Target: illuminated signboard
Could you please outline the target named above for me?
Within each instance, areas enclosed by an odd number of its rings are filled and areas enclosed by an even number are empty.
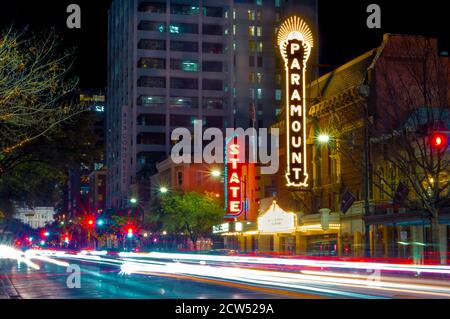
[[[242,163],[239,163],[239,159],[240,151],[239,144],[237,143],[237,139],[234,139],[226,145],[227,171],[225,175],[226,180],[227,202],[227,218],[231,217],[235,217],[239,216],[242,212],[243,208],[242,197],[242,185],[241,181],[242,175]]]
[[[213,233],[215,234],[219,233],[228,232],[230,228],[229,225],[229,223],[224,223],[219,225],[213,226]]]
[[[290,233],[296,231],[296,217],[295,213],[286,212],[278,206],[275,201],[274,201],[270,208],[260,217],[258,219],[258,230],[262,233],[272,233],[283,232]]]
[[[282,57],[284,61],[286,81],[285,95],[286,97],[286,132],[287,140],[286,147],[287,161],[286,174],[287,186],[296,187],[308,187],[308,180],[306,156],[306,126],[305,77],[306,63],[310,55],[313,44],[313,40],[311,31],[304,21],[299,18],[294,16],[286,20],[281,26],[278,33],[278,43]]]

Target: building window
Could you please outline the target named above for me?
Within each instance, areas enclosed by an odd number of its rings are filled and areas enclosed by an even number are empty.
[[[141,114],[137,116],[137,125],[148,126],[164,126],[166,125],[165,116],[164,114]]]
[[[172,41],[170,42],[171,50],[175,51],[190,52],[198,52],[198,44],[197,42],[179,41]]]
[[[222,35],[223,33],[223,29],[221,25],[204,24],[203,27],[203,34],[206,35]]]
[[[170,87],[173,89],[186,89],[197,90],[198,88],[198,83],[197,79],[191,78],[177,78],[173,77],[175,78],[170,78]]]
[[[259,37],[263,36],[262,35],[262,27],[260,26],[259,25],[256,29],[256,35]]]
[[[156,13],[165,13],[166,11],[166,5],[165,3],[151,2],[141,2],[139,5],[138,10],[139,12]]]
[[[173,34],[198,34],[198,26],[197,24],[179,23],[171,23],[169,26],[169,32]]]
[[[255,20],[255,11],[253,10],[248,10],[248,20],[252,21]]]
[[[281,74],[276,74],[276,84],[277,86],[281,86],[282,80]]]
[[[141,152],[137,154],[137,160],[139,164],[143,166],[143,165],[150,164],[160,161],[165,158],[165,153],[163,152]]]
[[[206,6],[204,7],[203,8],[203,15],[206,16],[213,17],[217,17],[221,18],[223,15],[223,9],[220,7],[212,7]],[[227,18],[227,15],[225,15],[225,18]]]
[[[202,81],[204,91],[205,90],[211,90],[222,91],[223,89],[223,82],[222,80],[204,79]]]
[[[141,68],[161,69],[165,69],[165,59],[161,58],[141,58],[138,62],[138,67]]]
[[[257,59],[257,66],[259,67],[263,67],[263,58],[262,56],[258,56]]]
[[[203,124],[209,123],[207,124],[209,127],[213,127],[222,128],[224,123],[223,118],[224,117],[218,116],[208,116],[207,118],[206,116],[205,123]]]
[[[275,0],[275,7],[280,7],[280,0]]]
[[[171,14],[184,15],[197,15],[199,12],[199,8],[200,7],[196,6],[181,4],[171,4]]]
[[[142,87],[161,88],[166,88],[165,77],[155,77],[143,76],[138,79],[138,84],[137,82],[138,87]]]
[[[187,60],[171,59],[171,69],[174,70],[180,70],[188,72],[197,72],[198,70],[198,61],[194,60]]]
[[[281,91],[280,89],[276,89],[275,92],[275,99],[276,101],[280,101],[281,99]]]
[[[141,39],[138,44],[138,49],[157,50],[165,50],[166,48],[165,41],[163,40],[142,39]]]
[[[202,66],[202,71],[207,72],[223,72],[223,62],[219,61],[203,61]]]
[[[249,91],[251,99],[253,99],[254,101],[255,97],[255,89],[251,88],[250,87]]]
[[[192,127],[195,121],[195,117],[188,115],[171,115],[170,118],[170,125],[176,127]]]
[[[249,56],[249,67],[254,67],[255,63],[254,64],[255,57],[253,56]]]
[[[183,183],[183,172],[179,171],[177,173],[177,183],[180,187]]]
[[[262,19],[262,11],[261,9],[257,9],[257,13],[256,17],[258,21],[261,21]]]
[[[204,109],[224,109],[226,105],[226,101],[222,98],[204,97],[203,98],[203,102],[202,104]]]
[[[253,53],[256,51],[256,47],[255,42],[254,40],[250,40],[249,43],[249,51]]]
[[[249,81],[252,85],[253,84],[257,81],[255,80],[256,78],[255,73],[251,72],[249,74]]]
[[[138,99],[138,100],[137,104],[140,106],[144,106],[161,107],[165,105],[165,97],[163,96],[151,96],[141,95]]]
[[[165,145],[165,134],[163,133],[154,133],[142,132],[144,133],[139,133],[137,136],[137,144],[154,145]]]
[[[262,89],[258,88],[257,91],[257,99],[262,99]]]
[[[256,76],[257,83],[260,84],[262,83],[262,73],[257,73]]]
[[[170,97],[170,107],[175,108],[190,108],[194,109],[198,108],[198,98],[196,97]]]
[[[165,32],[165,24],[162,22],[157,22],[142,20],[138,25],[138,30],[150,31],[159,32]]]
[[[255,26],[249,26],[248,29],[248,35],[251,36],[255,36]]]
[[[258,53],[262,53],[263,51],[263,43],[261,42],[259,42],[257,46],[257,51]]]
[[[222,43],[210,43],[204,42],[203,45],[203,53],[218,54],[222,54],[223,52],[223,47]]]

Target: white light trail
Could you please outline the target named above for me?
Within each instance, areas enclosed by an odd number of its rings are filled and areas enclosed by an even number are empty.
[[[123,252],[118,254],[120,257],[143,258],[174,260],[210,261],[215,262],[239,263],[273,265],[288,266],[302,266],[324,268],[357,269],[362,270],[372,270],[395,271],[418,273],[450,274],[450,266],[434,265],[400,264],[385,263],[363,262],[340,261],[318,260],[279,258],[253,257],[233,256],[221,256],[193,254],[167,253],[154,252],[146,253],[139,253]]]
[[[22,251],[15,249],[12,247],[4,245],[0,245],[0,259],[12,259],[24,263],[31,268],[38,270],[41,268],[23,255],[26,255]]]

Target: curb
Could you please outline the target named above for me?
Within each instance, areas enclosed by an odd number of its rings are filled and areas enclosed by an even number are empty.
[[[2,277],[4,278],[0,278],[0,299],[1,299],[3,294],[7,299],[21,299],[21,297],[19,293],[12,283],[10,279],[6,277]]]

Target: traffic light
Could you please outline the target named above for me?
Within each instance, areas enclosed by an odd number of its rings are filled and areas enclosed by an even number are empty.
[[[90,228],[95,226],[95,222],[94,218],[90,217],[88,217],[85,222],[87,227]]]
[[[435,132],[430,135],[430,144],[433,149],[440,151],[444,150],[447,146],[448,145],[447,136],[446,134],[439,132]]]
[[[99,219],[97,222],[98,227],[99,226],[103,226],[104,224],[104,220],[103,219]]]
[[[133,237],[133,233],[134,231],[132,227],[128,227],[127,232],[127,236],[128,238],[132,238]]]

